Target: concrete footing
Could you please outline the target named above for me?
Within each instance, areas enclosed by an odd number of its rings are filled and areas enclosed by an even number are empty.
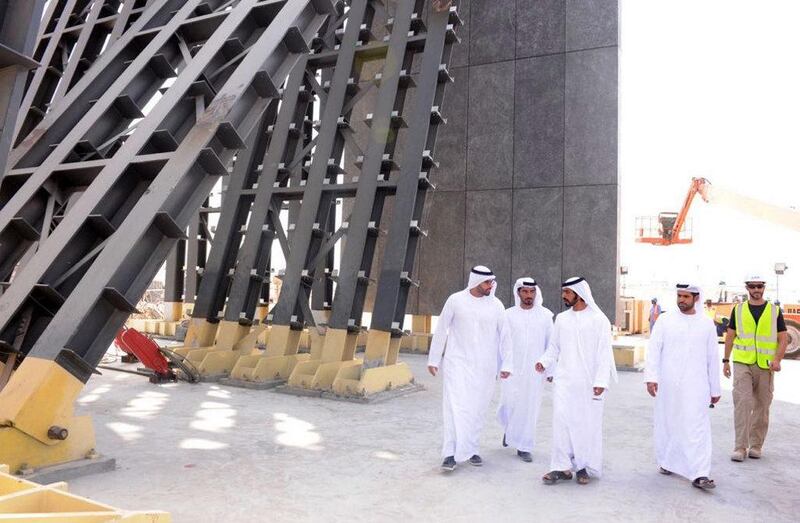
[[[50,483],[60,481],[64,481],[89,475],[112,471],[116,469],[116,462],[115,458],[98,455],[96,457],[84,459],[62,464],[35,469],[29,472],[23,471],[19,476],[38,483]]]
[[[278,386],[274,388],[274,392],[291,395],[306,397],[316,397],[326,399],[351,403],[370,404],[379,403],[425,390],[425,387],[420,384],[415,383],[411,383],[407,385],[374,394],[363,396],[347,396],[341,395],[328,391],[314,390],[284,385]]]

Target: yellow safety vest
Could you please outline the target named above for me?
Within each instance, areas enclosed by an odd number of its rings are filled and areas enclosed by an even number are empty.
[[[774,359],[778,347],[777,334],[778,307],[768,302],[757,324],[749,308],[749,304],[745,302],[735,306],[736,335],[733,344],[732,358],[734,362],[750,365],[757,363],[760,368],[769,369],[769,362]]]

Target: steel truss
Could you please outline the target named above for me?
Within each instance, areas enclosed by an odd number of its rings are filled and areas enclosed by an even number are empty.
[[[12,465],[71,460],[94,446],[90,421],[72,415],[72,403],[138,300],[219,179],[226,175],[235,155],[280,96],[278,88],[296,64],[305,57],[316,34],[340,13],[331,0],[155,0],[121,5],[117,2],[75,2],[67,0],[51,11],[38,48],[57,50],[69,30],[82,37],[91,25],[94,29],[82,45],[75,44],[61,78],[49,102],[44,102],[53,86],[45,77],[31,80],[31,98],[16,147],[9,153],[8,168],[0,183],[0,279],[10,283],[0,298],[0,349],[5,365],[24,357],[0,395],[0,458]],[[96,29],[107,46],[97,57]],[[72,64],[72,58],[94,60],[83,69]],[[30,112],[45,106],[47,110],[37,122]],[[78,435],[57,446],[52,442],[71,433]],[[108,12],[107,5],[117,5],[117,15]]]
[[[396,361],[409,289],[417,284],[411,278],[417,243],[423,233],[421,219],[434,161],[434,147],[438,126],[447,122],[440,112],[446,84],[452,80],[446,68],[459,19],[455,7],[446,2],[431,4],[422,0],[397,2],[395,13],[387,14],[379,2],[353,0],[343,19],[314,41],[314,51],[290,73],[274,123],[267,126],[268,141],[250,137],[247,149],[241,152],[224,197],[216,233],[197,296],[186,347],[181,351],[209,377],[230,374],[234,380],[279,383],[288,380],[290,385],[360,395],[387,389],[388,380],[368,387],[364,371],[380,367],[394,389],[412,382],[410,372]],[[282,281],[278,303],[268,317],[269,341],[264,355],[251,355],[255,334],[250,331],[273,273],[270,256],[276,238],[287,261],[285,270],[277,272]],[[371,275],[378,237],[388,233],[386,248],[381,258],[375,305],[365,364],[353,359],[368,287],[376,281]],[[301,331],[311,326],[315,347],[310,354],[297,354]],[[352,205],[337,225],[334,218],[337,199]],[[381,222],[387,197],[395,200],[388,225]],[[341,267],[335,272],[331,255],[335,245],[341,245]],[[279,219],[281,208],[290,210],[287,231]],[[354,132],[356,116],[365,117],[366,130]],[[311,118],[315,104],[319,120]],[[386,37],[378,36],[386,25]]]

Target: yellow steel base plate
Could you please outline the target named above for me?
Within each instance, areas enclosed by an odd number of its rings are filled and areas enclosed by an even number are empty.
[[[75,495],[67,493],[67,484],[62,482],[46,485],[42,485],[10,475],[8,465],[0,465],[0,521],[9,521],[31,523],[37,522],[86,523],[119,521],[133,523],[168,523],[171,519],[168,513],[153,511],[143,512],[122,510]]]

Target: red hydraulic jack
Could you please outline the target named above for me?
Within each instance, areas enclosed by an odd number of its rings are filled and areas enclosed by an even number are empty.
[[[132,328],[123,327],[117,334],[114,340],[114,344],[127,355],[123,357],[123,362],[132,362],[139,361],[146,367],[133,373],[147,376],[151,383],[162,383],[183,379],[192,383],[199,381],[199,371],[186,359],[165,347],[161,347],[151,338]],[[118,367],[103,365],[98,367],[110,370],[132,372]]]

